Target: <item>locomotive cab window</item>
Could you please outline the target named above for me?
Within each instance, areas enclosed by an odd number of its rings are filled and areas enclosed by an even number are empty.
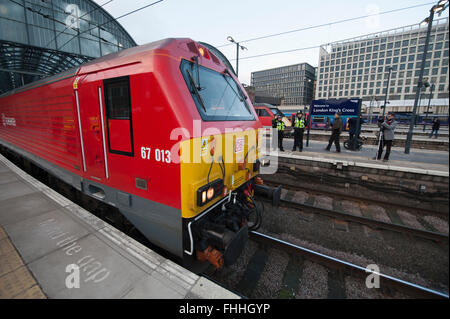
[[[263,109],[260,109],[260,113],[259,116],[268,117],[270,117],[269,112],[268,114],[267,110]]]
[[[251,111],[245,95],[232,77],[227,73],[220,73],[192,62],[183,59],[180,67],[185,81],[200,114],[204,121],[254,121],[255,117]]]
[[[104,80],[105,110],[107,121],[108,142],[109,152],[119,154],[121,155],[134,156],[133,147],[132,122],[131,101],[129,77],[121,77],[117,78]]]

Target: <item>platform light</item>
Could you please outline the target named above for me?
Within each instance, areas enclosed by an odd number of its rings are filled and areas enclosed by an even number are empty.
[[[233,43],[235,43],[235,41],[230,35],[229,37],[228,35],[227,40]]]
[[[445,8],[444,7],[443,5],[435,5],[437,6],[433,7],[433,11],[436,13],[442,12],[441,11]]]
[[[428,24],[429,22],[429,18],[428,17],[424,19],[420,24],[420,26],[424,26]]]
[[[447,0],[440,0],[438,3],[439,6],[445,6],[445,4],[449,1]]]
[[[229,42],[237,44],[236,45],[236,68],[235,72],[236,76],[238,76],[239,66],[239,49],[244,50],[248,50],[247,48],[241,45],[240,44],[240,43],[235,41],[232,36],[228,36],[227,39]]]

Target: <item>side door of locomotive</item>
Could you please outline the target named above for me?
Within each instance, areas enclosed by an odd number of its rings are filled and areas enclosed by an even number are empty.
[[[77,105],[79,120],[81,124],[81,128],[80,132],[81,136],[82,152],[84,167],[87,177],[99,181],[109,178],[107,162],[105,122],[103,89],[100,81],[94,79],[92,75],[88,75],[81,80],[78,85],[78,90],[76,90]]]

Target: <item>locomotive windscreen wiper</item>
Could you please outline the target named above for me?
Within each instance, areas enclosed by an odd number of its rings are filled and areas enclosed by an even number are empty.
[[[197,56],[194,56],[192,59],[195,61],[197,77],[197,83],[198,83],[197,87],[198,91],[201,91],[202,89],[200,83],[199,67],[198,58]]]
[[[225,79],[227,83],[236,95],[240,97],[240,101],[242,102],[245,101],[245,98],[241,92],[236,92],[236,91],[233,87],[228,80],[227,76],[224,74],[221,75],[225,78]],[[224,73],[228,73],[229,75],[229,71],[226,69]],[[232,77],[230,76],[229,76],[230,78]]]
[[[197,96],[201,105],[205,112],[206,114],[207,112],[207,110],[202,97],[199,91],[191,73],[187,68],[186,70],[187,74],[194,92]]]

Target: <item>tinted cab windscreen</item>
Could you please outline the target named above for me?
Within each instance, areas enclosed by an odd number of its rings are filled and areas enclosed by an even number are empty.
[[[284,117],[285,115],[277,108],[271,108],[271,110],[276,117],[278,115]]]
[[[232,77],[226,73],[223,74],[183,59],[180,67],[188,88],[194,100],[198,110],[203,120],[208,121],[253,121],[255,119],[246,100],[246,97]]]

